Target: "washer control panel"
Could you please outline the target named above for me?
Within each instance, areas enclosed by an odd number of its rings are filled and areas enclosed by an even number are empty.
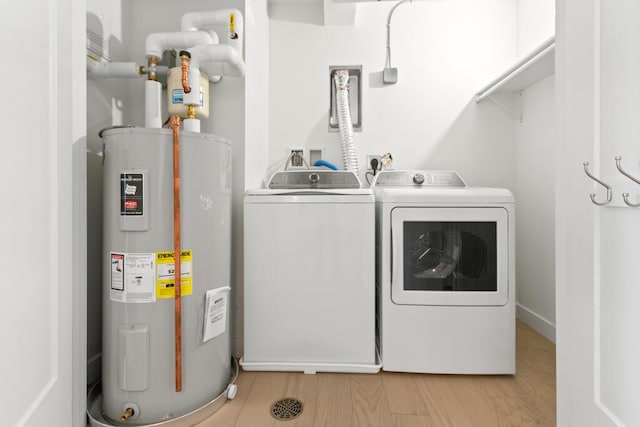
[[[351,171],[341,171],[319,170],[311,169],[307,170],[281,171],[275,173],[269,181],[268,188],[273,189],[358,189],[362,187],[359,179],[355,173]]]
[[[373,186],[399,186],[422,187],[465,187],[466,185],[458,173],[454,171],[432,171],[428,170],[420,171],[414,171],[410,170],[400,171],[392,170],[394,171],[382,171],[378,173]]]

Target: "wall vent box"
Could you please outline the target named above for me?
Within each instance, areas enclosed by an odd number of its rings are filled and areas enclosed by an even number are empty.
[[[334,72],[340,70],[347,70],[349,73],[349,106],[351,114],[353,127],[353,131],[362,131],[362,111],[361,107],[362,103],[362,66],[329,66],[329,73],[330,95],[329,124],[329,132],[339,132],[339,127],[337,113],[337,89],[333,77]]]

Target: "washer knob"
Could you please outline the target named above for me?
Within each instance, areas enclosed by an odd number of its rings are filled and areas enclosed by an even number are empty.
[[[314,172],[309,174],[308,179],[311,184],[316,184],[319,182],[320,178],[319,174]]]
[[[413,182],[416,184],[420,185],[424,183],[425,179],[424,175],[419,173],[418,173],[413,176]]]

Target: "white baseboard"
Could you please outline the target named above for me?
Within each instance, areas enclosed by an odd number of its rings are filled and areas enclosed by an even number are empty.
[[[516,305],[516,317],[554,343],[555,343],[556,329],[555,324],[524,306],[523,306],[518,303]]]

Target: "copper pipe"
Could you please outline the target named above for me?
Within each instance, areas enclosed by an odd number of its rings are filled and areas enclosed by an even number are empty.
[[[181,325],[182,321],[181,308],[181,269],[180,214],[180,159],[179,155],[180,141],[179,131],[180,123],[180,118],[175,115],[171,117],[171,127],[173,131],[173,175],[174,235],[174,273],[175,305],[174,309],[175,343],[175,391],[178,392],[182,391],[182,352]]]
[[[191,93],[191,88],[189,85],[188,76],[189,68],[190,56],[189,52],[185,51],[181,51],[180,54],[182,68],[182,84],[184,93]]]

